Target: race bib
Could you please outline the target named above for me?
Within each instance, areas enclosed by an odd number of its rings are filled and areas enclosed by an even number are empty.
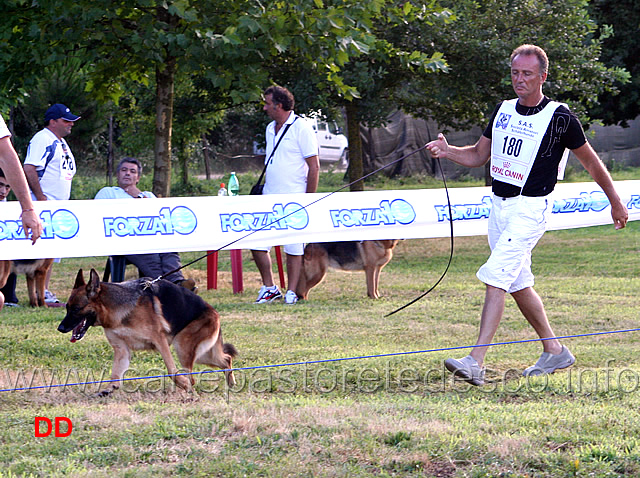
[[[496,115],[492,133],[491,172],[493,178],[512,185],[522,188],[529,176],[531,169],[541,145],[542,139],[551,121],[553,114],[560,104],[552,101],[547,104],[543,110],[534,115],[525,116],[518,114],[515,107],[517,99],[504,101]]]
[[[69,149],[64,142],[61,142],[62,150],[62,156],[60,164],[60,179],[68,181],[71,181],[76,171],[75,159]]]

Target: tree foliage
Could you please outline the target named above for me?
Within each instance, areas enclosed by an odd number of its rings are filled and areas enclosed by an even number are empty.
[[[187,0],[42,0],[32,3],[21,0],[9,0],[10,21],[5,20],[0,27],[4,56],[1,60],[0,73],[5,73],[5,89],[18,97],[18,91],[26,91],[35,82],[35,74],[26,66],[53,64],[73,55],[90,67],[89,89],[100,99],[119,100],[127,84],[132,82],[155,88],[155,149],[154,192],[160,196],[167,195],[170,182],[171,139],[176,75],[190,76],[198,79],[221,105],[237,104],[259,98],[260,91],[268,82],[268,69],[263,67],[279,55],[291,54],[314,66],[318,81],[335,89],[349,99],[357,92],[343,81],[340,68],[352,57],[368,53],[374,40],[370,32],[371,19],[386,4],[385,0],[373,0],[367,3],[311,0],[257,2],[246,0],[191,1]],[[25,59],[24,51],[32,51],[32,58]]]
[[[628,76],[622,69],[601,63],[602,43],[607,34],[599,34],[595,24],[588,16],[586,0],[568,0],[564,2],[551,2],[544,0],[488,0],[481,2],[470,0],[444,0],[438,3],[424,2],[405,3],[399,8],[389,8],[375,17],[372,29],[377,41],[369,54],[353,58],[344,66],[342,74],[346,82],[357,89],[358,95],[348,100],[309,82],[310,71],[291,61],[277,63],[275,76],[291,83],[298,99],[301,95],[306,106],[325,109],[329,106],[342,106],[352,118],[348,119],[351,163],[350,178],[360,177],[358,145],[360,124],[377,127],[389,112],[399,108],[420,118],[437,120],[445,129],[484,125],[498,101],[514,96],[509,77],[509,55],[515,47],[524,43],[538,44],[546,50],[550,58],[550,70],[544,93],[558,100],[567,101],[587,124],[590,120],[588,114],[600,94],[613,95]]]
[[[614,44],[609,27],[598,28],[588,15],[586,0],[549,1],[545,0],[434,0],[349,2],[338,0],[5,0],[0,25],[0,107],[32,101],[49,77],[46,72],[61,65],[74,65],[73,78],[81,74],[83,87],[97,102],[118,104],[117,119],[130,150],[154,148],[154,192],[160,196],[169,195],[172,149],[180,154],[185,179],[187,150],[218,122],[229,107],[257,102],[263,89],[272,81],[290,87],[296,97],[298,110],[348,111],[352,178],[361,175],[357,150],[359,125],[378,126],[392,109],[401,108],[421,118],[434,118],[447,128],[483,124],[497,101],[513,95],[508,76],[508,58],[512,49],[520,43],[536,43],[546,49],[552,62],[545,92],[556,99],[567,101],[587,120],[587,111],[612,123],[637,111],[638,95],[629,89],[624,98],[611,96],[629,77],[621,67],[629,67],[636,56],[632,39],[637,31],[637,0],[623,1],[624,18],[615,18],[612,0],[593,0],[595,15],[602,22],[611,22],[627,43]],[[597,108],[596,99],[603,101],[605,108]],[[611,62],[609,67],[599,57]]]
[[[599,25],[598,31],[603,38],[601,61],[607,65],[626,69],[631,75],[630,81],[626,83],[620,82],[616,84],[621,94],[613,95],[606,92],[600,94],[597,103],[589,110],[592,116],[603,120],[604,124],[621,124],[626,127],[627,121],[636,118],[640,113],[640,43],[638,39],[640,35],[640,0],[591,0],[589,8],[590,12]]]
[[[390,4],[372,17],[371,32],[371,46],[365,54],[353,57],[341,67],[341,75],[345,82],[354,89],[355,94],[348,96],[322,82],[308,81],[314,73],[314,66],[289,58],[281,58],[272,69],[274,78],[290,87],[303,110],[321,110],[326,113],[341,109],[345,111],[349,143],[349,166],[348,175],[351,182],[363,176],[364,169],[359,126],[378,126],[383,123],[390,112],[399,106],[394,97],[394,91],[408,80],[411,75],[428,76],[447,69],[441,53],[434,48],[415,49],[415,45],[406,41],[403,34],[390,34],[394,29],[403,30],[414,24],[436,25],[447,21],[448,12],[440,7],[437,2],[421,3],[416,6],[409,2],[401,4]],[[351,190],[363,190],[363,183],[359,181],[351,186]]]
[[[436,29],[417,24],[404,33],[419,49],[423,45],[445,52],[445,58],[450,68],[447,74],[422,77],[408,83],[399,100],[411,112],[422,118],[434,118],[442,125],[461,128],[485,124],[497,101],[514,96],[509,77],[509,57],[512,50],[522,43],[536,44],[544,48],[550,58],[549,75],[544,88],[545,93],[555,99],[569,102],[572,108],[586,121],[588,108],[593,106],[599,95],[605,93],[614,94],[620,82],[625,82],[629,75],[619,68],[605,66],[599,59],[602,52],[602,39],[596,36],[596,25],[588,16],[586,0],[568,0],[561,2],[551,2],[544,0],[487,0],[480,2],[469,0],[443,1],[454,14],[456,20]]]
[[[81,120],[74,124],[73,133],[68,139],[76,156],[79,160],[79,167],[84,167],[93,159],[98,158],[104,153],[100,139],[107,129],[105,118],[108,114],[110,104],[101,104],[85,91],[87,74],[74,58],[69,58],[59,63],[50,65],[41,70],[41,76],[29,92],[29,100],[14,106],[12,115],[14,130],[13,143],[21,158],[26,152],[27,146],[32,136],[44,127],[44,113],[49,106],[54,103],[62,103],[69,106],[75,114],[81,115]]]

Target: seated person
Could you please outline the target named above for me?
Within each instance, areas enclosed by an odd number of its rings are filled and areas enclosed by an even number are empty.
[[[11,307],[12,306],[17,306],[18,300],[15,293],[16,285],[16,275],[12,272],[8,277],[5,285],[0,289],[0,293],[5,296],[5,301],[4,305]],[[6,201],[8,195],[11,190],[11,187],[8,182],[2,169],[0,169],[0,202]]]
[[[95,199],[142,198],[153,198],[157,197],[151,192],[147,191],[142,192],[137,187],[142,171],[141,163],[136,158],[126,157],[119,162],[116,172],[118,187],[104,187],[96,194]],[[180,257],[175,251],[166,253],[134,254],[124,256],[128,261],[136,266],[144,276],[155,278],[181,267]],[[185,279],[179,270],[164,278],[195,292],[196,288],[194,279]]]

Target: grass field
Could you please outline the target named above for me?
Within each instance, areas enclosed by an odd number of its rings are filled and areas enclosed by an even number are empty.
[[[486,358],[488,385],[478,388],[454,381],[442,368],[444,358],[467,355],[468,349],[429,351],[474,344],[484,289],[474,274],[489,254],[485,237],[456,239],[454,260],[444,281],[429,296],[394,316],[383,317],[431,286],[444,270],[449,254],[449,239],[408,240],[401,242],[381,277],[382,300],[367,300],[363,273],[330,272],[326,280],[312,291],[309,300],[292,307],[279,304],[253,306],[260,280],[248,252],[244,252],[245,294],[232,294],[228,253],[220,253],[219,290],[206,291],[205,263],[191,265],[185,275],[197,278],[201,295],[221,313],[224,338],[239,348],[237,387],[228,390],[219,372],[198,375],[195,395],[176,391],[168,378],[158,353],[136,352],[127,377],[157,377],[130,381],[110,398],[94,398],[97,383],[9,392],[5,389],[95,381],[110,375],[112,352],[100,328],[91,329],[82,341],[73,344],[55,329],[65,313],[62,309],[5,308],[0,314],[0,457],[0,477],[35,476],[39,477],[286,476],[408,476],[477,477],[640,476],[640,331],[570,338],[563,341],[578,358],[574,368],[547,377],[521,378],[521,370],[534,363],[541,350],[540,343],[528,342],[493,346]],[[537,285],[557,335],[568,336],[638,328],[640,224],[636,222],[617,232],[609,226],[546,233],[533,254]],[[68,259],[56,265],[52,288],[62,297],[67,296],[78,268],[103,270],[105,257]],[[495,342],[512,342],[536,338],[510,299]],[[68,438],[34,438],[34,420],[38,417],[69,417],[74,427]],[[17,291],[22,304],[28,302],[22,277]],[[199,254],[183,253],[184,264]]]

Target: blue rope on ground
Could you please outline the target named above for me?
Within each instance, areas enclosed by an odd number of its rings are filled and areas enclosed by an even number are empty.
[[[281,364],[263,365],[229,369],[213,370],[207,370],[199,372],[188,372],[176,374],[171,374],[125,378],[121,380],[105,380],[81,382],[66,384],[61,384],[5,389],[0,389],[0,392],[21,391],[77,386],[83,386],[97,384],[164,378],[179,376],[197,375],[222,372],[251,370],[317,364],[355,360],[378,358],[427,353],[448,351],[481,347],[487,347],[535,342],[557,339],[570,339],[584,337],[634,332],[640,331],[640,328],[618,330],[552,337],[542,339],[538,338],[474,345],[457,346],[423,350],[382,354],[347,357],[332,359],[323,359],[311,361],[283,363]]]

